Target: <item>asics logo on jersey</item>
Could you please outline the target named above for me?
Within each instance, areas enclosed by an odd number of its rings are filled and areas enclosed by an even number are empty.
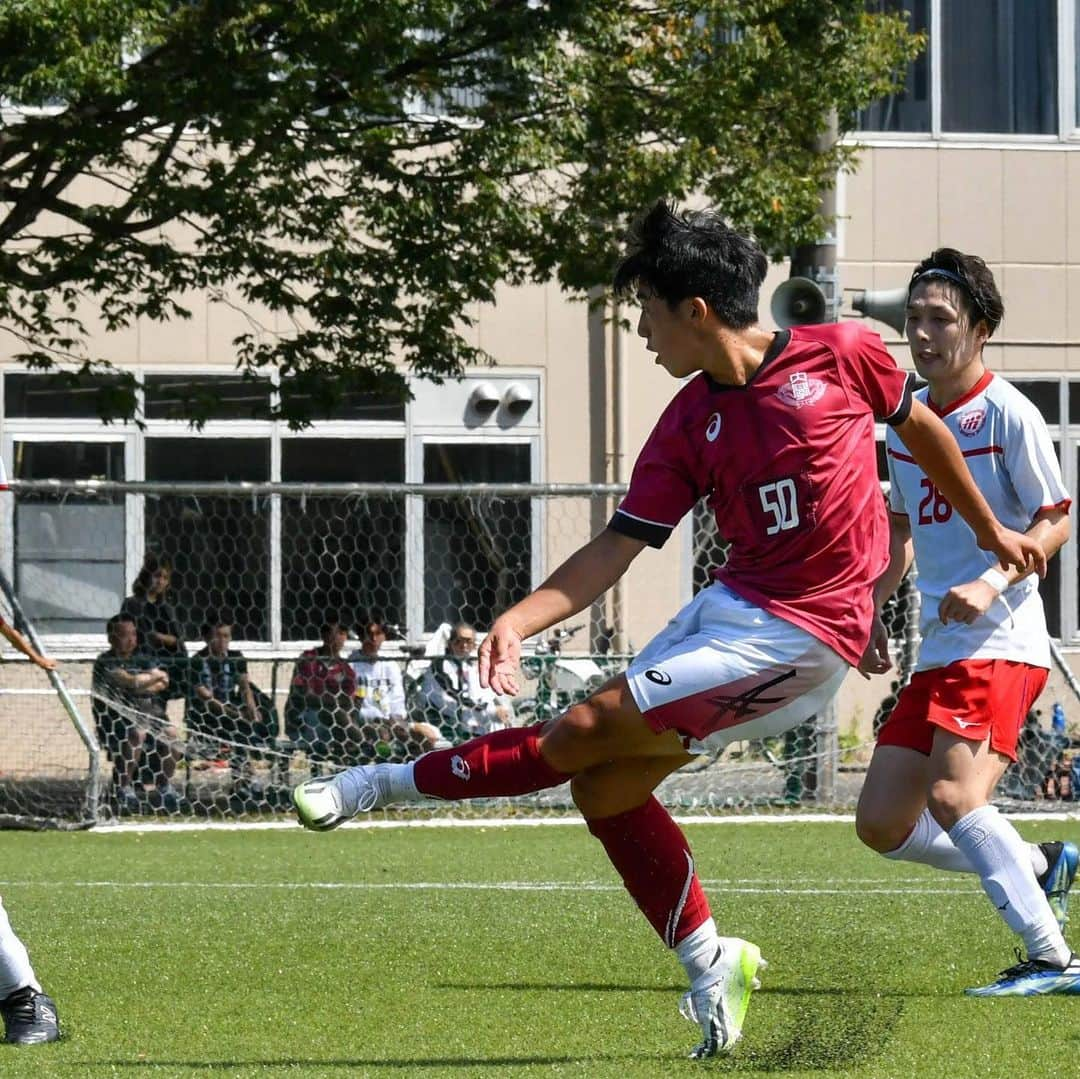
[[[671,684],[672,680],[671,676],[657,669],[650,669],[645,672],[646,679],[658,685],[666,686]]]
[[[986,418],[986,411],[983,407],[967,411],[959,417],[958,424],[960,432],[966,436],[971,437],[975,435],[983,428]]]
[[[778,704],[786,699],[784,695],[765,697],[763,693],[778,684],[796,676],[797,670],[791,669],[737,696],[731,697],[720,695],[708,698],[709,703],[719,706],[712,723],[717,723],[730,713],[735,719],[758,714],[758,706]]]
[[[454,755],[451,759],[451,770],[455,776],[465,782],[469,781],[471,774],[471,770],[469,764],[459,755]]]
[[[719,413],[715,413],[710,417],[710,421],[706,431],[706,438],[710,443],[715,441],[719,434],[722,423],[722,418]]]
[[[789,376],[788,383],[777,390],[777,396],[786,404],[798,408],[815,404],[824,394],[827,388],[826,383],[818,379],[813,379],[803,372],[796,372]]]

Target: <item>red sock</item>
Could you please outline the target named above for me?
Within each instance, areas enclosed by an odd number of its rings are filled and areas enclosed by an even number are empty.
[[[554,769],[541,756],[537,738],[544,724],[529,727],[499,730],[447,749],[430,752],[416,760],[413,776],[417,788],[421,793],[448,800],[518,795],[558,786],[571,777]]]
[[[612,817],[586,820],[589,830],[602,843],[609,858],[620,875],[627,890],[667,946],[671,948],[710,917],[709,905],[697,876],[688,843],[681,829],[655,797],[651,796],[643,805]]]

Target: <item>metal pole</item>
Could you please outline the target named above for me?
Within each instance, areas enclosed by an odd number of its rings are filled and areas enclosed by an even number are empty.
[[[56,671],[46,671],[48,678],[81,739],[88,751],[90,776],[87,791],[86,810],[89,820],[96,820],[100,792],[99,745],[94,731],[86,725],[63,680]],[[27,618],[15,593],[6,575],[0,572],[0,586],[13,612],[15,627],[24,633],[38,652],[44,654],[44,650],[35,630]]]

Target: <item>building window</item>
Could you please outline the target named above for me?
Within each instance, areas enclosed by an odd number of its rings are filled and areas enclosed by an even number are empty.
[[[183,599],[175,604],[187,640],[199,640],[203,623],[209,613],[230,611],[235,619],[234,634],[239,641],[269,639],[270,563],[269,499],[205,495],[149,495],[143,499],[145,550],[171,557],[174,567],[173,595]],[[195,438],[149,437],[145,442],[146,479],[151,481],[264,482],[270,478],[270,440],[263,438]]]
[[[377,612],[416,639],[452,616],[484,623],[530,590],[538,574],[542,540],[540,500],[527,497],[427,499],[401,492],[317,490],[318,485],[359,484],[529,482],[536,478],[534,453],[539,443],[539,408],[504,409],[476,424],[468,403],[477,384],[492,383],[499,401],[513,382],[528,383],[531,400],[539,400],[540,380],[536,375],[490,374],[435,388],[424,383],[410,404],[378,394],[352,392],[336,403],[307,401],[331,418],[302,435],[265,418],[278,398],[293,402],[306,391],[301,380],[270,381],[194,371],[174,374],[153,370],[136,379],[145,418],[142,425],[103,425],[98,418],[97,383],[73,394],[70,379],[17,371],[4,372],[3,450],[13,479],[144,481],[158,488],[110,496],[92,491],[20,494],[0,517],[0,531],[11,538],[0,554],[40,631],[67,637],[64,647],[99,647],[106,619],[118,611],[148,551],[169,556],[175,569],[171,597],[187,641],[196,642],[208,612],[228,610],[235,618],[235,639],[286,651],[315,638],[329,610],[353,622],[365,611]],[[296,494],[232,488],[225,494],[177,489],[181,484],[259,484],[279,482],[311,485]],[[183,418],[194,400],[214,404],[205,427],[195,432]]]
[[[488,627],[498,614],[525,596],[532,586],[532,499],[525,497],[486,497],[481,498],[435,497],[424,498],[424,630],[431,631],[441,623],[462,619],[481,627]],[[528,483],[531,478],[531,445],[523,443],[430,443],[424,446],[424,483]]]
[[[144,414],[147,419],[184,420],[195,410],[205,409],[211,418],[248,420],[266,418],[270,413],[272,385],[268,379],[192,374],[171,374],[167,375],[147,375],[144,381]]]
[[[100,405],[102,397],[116,391],[120,384],[121,379],[105,376],[81,376],[71,371],[52,374],[32,374],[10,373],[5,378],[4,414],[7,419],[34,418],[69,419],[77,418],[96,419],[101,413]]]
[[[1058,66],[1071,60],[1072,48],[1059,48],[1059,0],[867,0],[867,10],[879,13],[907,13],[908,28],[930,34],[926,50],[908,66],[903,87],[898,93],[874,103],[858,116],[858,130],[868,132],[992,135],[1068,135],[1080,124],[1080,89],[1076,96],[1075,115],[1061,119],[1058,114],[1058,87],[1069,73]],[[1074,4],[1061,8],[1073,22],[1062,24],[1071,39],[1080,40],[1080,14]]]
[[[859,114],[858,130],[889,132],[914,132],[929,133],[931,128],[930,79],[929,52],[924,49],[914,60],[908,63],[902,88],[897,93],[878,100]],[[927,33],[929,26],[929,0],[870,0],[867,5],[868,11],[884,14],[906,14],[908,29],[913,32]]]
[[[349,622],[369,611],[395,624],[403,620],[405,571],[405,499],[399,495],[356,496],[345,501],[339,496],[283,496],[281,500],[282,600],[282,637],[297,640],[317,639],[325,615],[331,611]],[[405,442],[401,439],[295,438],[282,440],[281,478],[285,482],[334,483],[402,483],[405,478]]]
[[[947,132],[1018,134],[1054,134],[1058,131],[1057,100],[1057,0],[947,0],[942,5],[942,129]]]
[[[26,614],[42,634],[102,633],[105,621],[118,611],[125,591],[126,522],[124,497],[117,494],[19,493],[14,505],[14,585]],[[71,479],[124,480],[124,442],[46,442],[14,440],[12,478],[27,480],[61,477]]]

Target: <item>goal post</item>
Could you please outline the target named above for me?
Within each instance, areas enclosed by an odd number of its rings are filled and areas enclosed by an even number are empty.
[[[83,828],[97,822],[101,775],[99,747],[92,725],[87,723],[59,670],[42,671],[28,661],[17,664],[4,664],[5,676],[0,687],[0,727],[4,747],[0,751],[0,828]],[[8,576],[0,570],[0,616],[26,638],[40,654],[47,654],[34,625],[26,616]],[[83,753],[72,747],[70,737],[64,737],[68,723],[81,745]],[[58,721],[56,703],[67,722]],[[46,679],[51,689],[40,687],[41,678]],[[36,681],[39,686],[10,684]],[[22,677],[6,676],[17,669]]]

